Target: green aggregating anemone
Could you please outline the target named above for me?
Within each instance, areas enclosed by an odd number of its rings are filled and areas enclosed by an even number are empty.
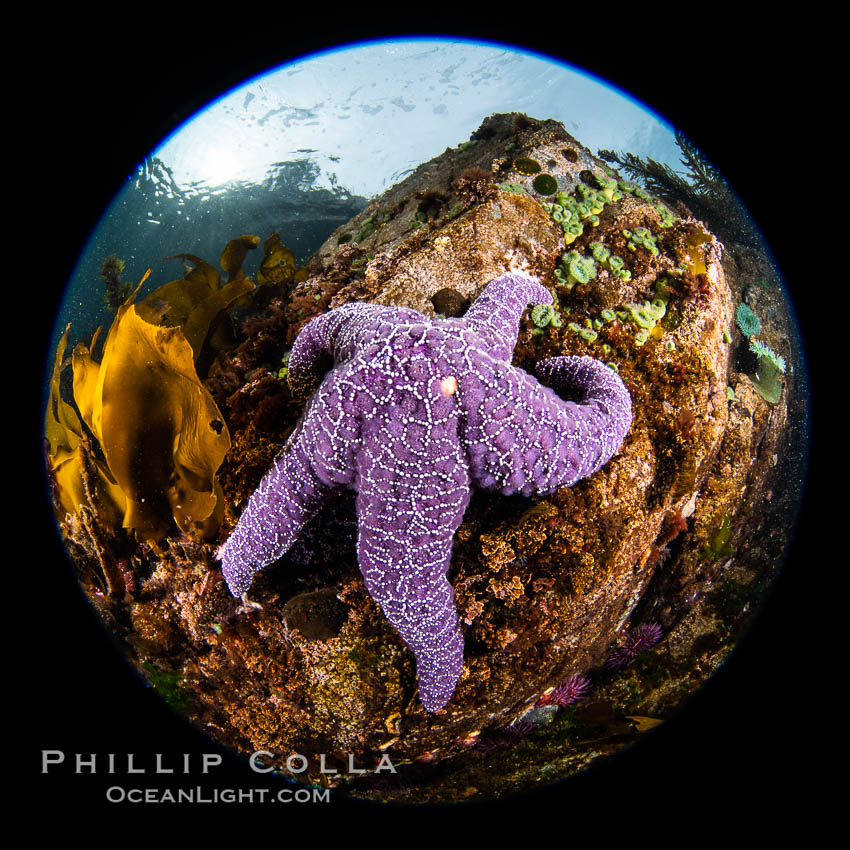
[[[533,307],[531,314],[532,322],[538,327],[544,327],[548,325],[552,316],[554,315],[554,308],[549,304],[538,304]]]
[[[633,183],[621,179],[618,183],[618,187],[625,195],[633,196],[646,201],[652,201],[652,197],[645,190]]]
[[[278,371],[277,375],[278,379],[282,380],[286,380],[288,375],[288,366],[291,350],[284,353],[282,360],[282,364]]]
[[[598,335],[597,331],[592,328],[586,327],[572,321],[568,326],[569,329],[577,334],[588,342],[592,342],[596,340]]]
[[[575,197],[579,200],[579,204],[585,206],[589,211],[588,215],[601,213],[607,200],[603,193],[583,183],[579,183],[576,187],[575,192]]]
[[[595,261],[602,264],[611,256],[611,251],[599,242],[591,242],[588,247],[591,249],[591,253]]]
[[[560,286],[570,290],[578,283],[587,283],[597,275],[597,267],[593,258],[581,255],[576,251],[571,251],[564,254],[559,265],[554,271],[554,275]]]
[[[743,335],[748,338],[755,336],[761,331],[761,323],[758,317],[746,303],[740,303],[737,308],[736,315],[737,324]]]
[[[651,301],[647,300],[641,303],[630,303],[615,311],[617,316],[624,322],[631,322],[639,328],[634,340],[635,346],[642,346],[652,334],[654,339],[660,339],[663,332],[660,328],[656,331],[659,322],[667,314],[667,303],[670,297],[665,278],[661,277],[655,283],[655,296]],[[664,346],[668,350],[675,350],[674,342],[672,347],[668,344]]]
[[[644,190],[632,184],[614,179],[605,174],[587,170],[581,173],[582,182],[577,184],[573,193],[556,192],[557,182],[551,175],[542,174],[535,178],[533,186],[538,193],[544,195],[556,194],[553,202],[542,202],[543,208],[563,230],[565,242],[568,246],[583,234],[585,226],[598,226],[600,222],[599,216],[606,205],[622,199],[624,195],[628,194],[655,205],[661,227],[668,228],[674,224],[675,216],[668,208]],[[623,230],[623,234],[627,237],[629,249],[633,251],[640,247],[656,257],[659,253],[655,237],[646,227],[638,227],[633,230]],[[616,258],[612,271],[625,280],[630,279],[630,274],[625,270],[623,258]],[[517,164],[522,160],[515,160],[514,165],[520,173],[530,174],[535,172],[521,170]]]
[[[629,281],[631,278],[631,271],[625,267],[625,261],[617,255],[611,255],[607,262],[606,268],[616,276],[624,281]]]
[[[657,256],[660,253],[656,243],[656,238],[647,228],[639,227],[632,230],[623,228],[622,232],[628,241],[627,243],[630,250],[634,251],[639,247],[643,248],[653,256]]]
[[[559,327],[563,324],[560,313],[553,305],[547,304],[539,304],[534,306],[531,312],[531,318],[537,329],[542,329],[548,326]]]
[[[672,227],[675,222],[675,217],[671,211],[667,207],[662,204],[658,204],[654,207],[659,214],[659,223],[661,227],[667,228]]]
[[[619,192],[616,182],[593,172],[585,173],[598,184],[596,188],[581,182],[577,185],[573,194],[565,192],[557,192],[554,202],[543,202],[543,206],[556,223],[560,224],[564,233],[565,243],[568,245],[583,234],[585,224],[589,226],[599,226],[599,216],[606,204],[620,199],[623,194]],[[541,191],[540,194],[550,194]]]
[[[595,172],[590,172],[590,178],[594,180],[598,189],[608,202],[614,202],[622,199],[623,193],[619,186],[618,181],[612,177],[606,174],[599,174]]]
[[[633,322],[643,329],[651,330],[666,313],[666,304],[663,300],[656,298],[652,302],[648,301],[639,304],[633,303],[625,305],[626,320]]]
[[[617,255],[613,255],[609,249],[599,242],[592,242],[589,245],[593,259],[620,280],[627,281],[631,280],[631,272],[625,266],[625,261]]]

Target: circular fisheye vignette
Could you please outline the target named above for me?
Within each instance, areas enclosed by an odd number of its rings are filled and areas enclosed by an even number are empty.
[[[548,687],[542,688],[537,698],[530,701],[529,709],[511,721],[489,729],[467,729],[462,741],[468,752],[484,750],[486,755],[495,758],[521,738],[526,748],[530,742],[542,742],[554,730],[559,730],[561,743],[577,737],[579,739],[573,743],[580,746],[583,727],[586,732],[590,727],[596,735],[607,722],[611,728],[628,726],[637,737],[664,717],[641,714],[641,705],[649,705],[646,697],[643,693],[644,703],[635,704],[634,698],[627,695],[636,689],[640,692],[649,680],[658,675],[658,654],[652,654],[654,648],[664,643],[669,656],[677,646],[679,652],[684,652],[683,658],[689,654],[674,642],[676,628],[675,617],[668,623],[646,618],[643,621],[637,621],[640,605],[628,611],[625,617],[610,632],[605,652],[600,652],[597,665],[592,664],[580,672],[573,672]],[[680,270],[682,263],[692,268],[682,270],[679,275],[667,271],[662,288],[657,285],[658,274],[656,276],[653,301],[626,303],[625,316],[618,315],[614,309],[614,319],[601,315],[594,320],[589,314],[586,318],[590,324],[574,322],[578,329],[567,326],[576,335],[570,338],[571,350],[576,346],[588,351],[588,356],[596,351],[596,344],[611,337],[610,331],[616,329],[627,337],[634,348],[643,348],[649,342],[651,334],[653,343],[665,342],[664,335],[669,334],[675,347],[658,346],[659,362],[651,364],[659,373],[662,366],[669,372],[672,369],[672,385],[676,385],[677,365],[686,354],[686,345],[675,346],[682,334],[678,332],[689,306],[686,302],[692,298],[694,304],[702,297],[711,302],[712,284],[719,286],[710,273],[716,267],[709,250],[713,247],[713,236],[703,228],[685,228],[683,239],[674,243],[662,231],[669,230],[675,234],[675,228],[682,225],[675,220],[677,212],[651,195],[645,199],[640,193],[650,194],[635,184],[621,187],[618,179],[616,188],[610,187],[615,180],[598,161],[587,162],[592,168],[582,169],[600,175],[597,187],[579,179],[574,185],[573,202],[568,200],[570,193],[564,192],[564,200],[556,194],[555,201],[541,199],[541,207],[558,224],[556,206],[561,206],[561,218],[564,212],[570,212],[571,203],[575,203],[577,208],[579,200],[586,201],[588,198],[576,199],[575,194],[589,196],[588,189],[594,190],[596,203],[601,204],[603,213],[606,207],[614,207],[628,198],[644,217],[652,215],[650,206],[657,216],[657,233],[653,233],[652,228],[619,228],[617,235],[611,230],[611,239],[616,235],[623,241],[623,253],[632,252],[635,256],[626,254],[624,259],[624,266],[642,260],[646,269],[652,270],[657,256],[663,256],[665,251],[675,251],[678,247],[682,260],[674,268]],[[202,541],[209,529],[205,524],[211,517],[221,525],[228,506],[224,506],[222,516],[215,516],[219,507],[217,494],[214,507],[200,524],[196,517],[205,509],[194,505],[203,505],[205,495],[209,505],[211,495],[203,488],[190,488],[203,479],[205,471],[212,480],[221,468],[229,446],[222,452],[225,433],[229,438],[230,423],[224,420],[232,418],[217,414],[211,405],[217,404],[208,390],[209,400],[200,381],[195,391],[202,400],[203,419],[208,431],[198,428],[203,449],[214,458],[222,456],[211,476],[208,469],[190,469],[182,462],[178,472],[184,475],[172,499],[166,499],[171,515],[167,514],[165,504],[157,510],[139,499],[138,505],[130,505],[134,533],[142,538],[148,560],[147,567],[167,582],[171,581],[184,585],[183,589],[189,594],[192,606],[203,605],[204,595],[213,594],[211,606],[202,613],[207,630],[204,631],[205,641],[212,647],[222,647],[226,656],[226,641],[244,641],[245,635],[233,628],[234,618],[243,618],[242,622],[264,618],[269,607],[268,588],[272,582],[267,579],[255,599],[241,598],[238,607],[234,612],[233,607],[238,603],[224,593],[220,581],[217,582],[216,555],[220,550],[211,551],[211,544]],[[692,570],[695,559],[703,571],[725,562],[727,566],[736,550],[734,545],[736,531],[731,514],[722,514],[716,527],[699,525],[700,516],[696,509],[704,509],[704,501],[694,496],[683,502],[680,510],[668,510],[660,517],[659,533],[641,556],[642,568],[654,558],[656,567],[669,564],[672,559],[685,559],[685,566]],[[535,597],[546,598],[546,594],[558,593],[557,577],[542,575],[553,580],[548,587],[545,581],[534,587],[535,578],[529,573],[525,582],[520,572],[535,557],[538,560],[546,553],[539,550],[551,543],[549,537],[559,537],[560,535],[548,535],[546,541],[532,552],[534,541],[530,545],[522,533],[524,526],[520,523],[526,513],[521,514],[509,529],[489,528],[487,535],[479,532],[476,560],[487,559],[488,569],[497,573],[498,582],[488,583],[491,595],[489,602],[474,596],[460,600],[471,604],[464,612],[474,633],[477,619],[486,622],[487,604],[495,606],[508,599],[516,604],[519,595],[515,599],[510,588],[521,588],[525,595],[528,587]],[[305,645],[337,640],[351,618],[351,611],[346,611],[345,592],[340,600],[340,584],[350,593],[355,593],[347,579],[340,575],[337,583],[304,593],[296,593],[279,609],[282,616],[273,618],[280,630],[279,634],[289,637],[294,631],[306,639]],[[605,255],[603,250],[595,253],[590,244],[580,239],[583,233],[577,235],[563,231],[566,250],[573,242],[577,243],[573,250],[564,252],[564,257],[577,252],[576,248],[585,248],[590,253],[571,258],[566,265],[559,265],[564,282],[555,287],[560,310],[562,297],[569,295],[577,300],[583,288],[597,278],[611,278],[622,283],[630,283],[633,276],[617,275],[616,272],[624,269],[612,260],[617,254]],[[398,659],[404,653],[404,647],[397,641],[392,659],[382,657],[381,650],[387,634],[393,634],[385,625],[377,642],[373,636],[362,635],[355,652],[347,651],[348,687],[362,689],[366,672],[395,670],[395,676],[399,675]],[[204,281],[208,285],[213,278],[213,272],[219,274],[214,294],[246,279],[240,277],[241,263],[248,252],[256,249],[257,246],[245,241],[246,237],[234,237],[223,252],[228,256],[226,271],[233,280],[223,283],[220,275],[211,264],[198,263],[187,271],[185,280],[208,277]],[[697,460],[689,460],[688,448],[698,436],[701,416],[687,408],[678,412],[677,426],[679,433],[670,435],[669,439],[681,453],[681,470],[677,467],[678,475],[684,476],[684,482],[677,478],[677,485],[695,487],[696,479],[692,466]],[[507,176],[515,179],[505,180],[497,189],[498,196],[507,205],[513,195],[536,198],[534,183],[538,177],[525,163],[517,164],[520,159],[538,162],[543,159],[530,156],[508,158]],[[110,454],[104,447],[104,458],[90,457],[85,461],[89,465],[85,473],[93,484],[97,500],[117,514],[120,506],[111,478],[119,478],[115,475],[109,476],[99,464],[108,463]],[[564,523],[576,523],[576,515],[582,512],[574,501],[574,494],[580,491],[571,489],[565,506],[553,501],[536,502],[535,509],[540,510],[540,505],[544,504],[543,514],[532,517],[535,527],[539,527],[543,519],[550,527],[560,527]],[[195,540],[191,544],[182,542],[178,553],[174,546],[169,545],[168,563],[151,558],[152,539],[162,534],[163,525],[167,525],[169,530],[173,521],[185,536]],[[759,343],[750,315],[739,308],[735,312],[736,327],[725,327],[724,345],[733,345],[733,334],[740,333],[746,340],[747,350],[756,355],[756,366],[762,357],[768,357],[763,351],[753,350],[753,336]],[[726,401],[746,399],[752,405],[760,405],[759,398],[768,404],[779,404],[787,387],[783,385],[777,402],[764,397],[757,384],[762,380],[757,370],[747,386],[746,382],[739,381],[740,386],[727,388]],[[135,567],[132,571],[133,575],[129,578],[100,564],[103,574],[97,592],[111,598],[115,588],[124,583],[124,594],[128,594],[128,585],[141,578],[143,582],[145,570],[139,570],[140,576],[135,575]],[[574,563],[569,574],[569,586],[563,589],[564,599],[579,595],[593,586],[594,575],[583,575]],[[621,345],[622,341],[611,338],[615,345],[610,342],[601,342],[601,345],[612,349],[607,351],[602,347],[601,354],[612,357],[611,360],[617,366],[616,373],[626,377],[637,368],[629,356],[619,363],[613,353],[619,353],[621,347],[632,355],[635,353]],[[133,335],[133,344],[145,345],[146,335],[152,333],[145,325],[157,327],[135,311],[131,314],[130,306],[123,315],[130,315],[132,324],[121,330]],[[558,168],[547,167],[557,175],[556,180],[574,173],[572,156],[564,154],[564,150],[574,153],[576,157],[585,156],[579,144],[561,148],[561,163],[555,159],[556,166],[560,165],[560,174]],[[532,325],[531,339],[537,345],[545,334],[537,334],[535,331],[559,327],[553,320],[554,307],[550,313],[541,310],[535,320],[533,310],[531,318]],[[357,230],[358,244],[372,239],[373,246],[379,247],[381,226],[372,228],[362,226]],[[494,560],[486,553],[492,550],[485,547],[510,547],[515,556],[511,561]],[[104,362],[98,363],[84,351],[77,352],[76,360],[86,370],[98,366],[98,373]],[[183,693],[186,684],[186,664],[178,674],[175,670],[163,671],[173,677],[175,687]],[[580,225],[599,228],[603,222],[593,222],[590,217],[600,214],[576,209]],[[420,762],[439,764],[441,754],[439,746],[420,755]],[[403,721],[401,712],[386,734],[403,739]],[[417,707],[417,719],[427,722],[436,711],[429,712],[427,706]],[[645,610],[657,610],[662,603],[670,600],[640,600]],[[91,407],[78,403],[82,421],[87,423],[86,412],[94,410],[97,402],[91,402]],[[584,703],[593,706],[593,713],[579,708],[591,691],[594,692],[594,703]],[[105,425],[102,410],[101,419],[96,420],[91,412],[92,423],[99,422],[88,427],[93,431],[98,426],[102,436]],[[74,424],[70,413],[59,405],[54,408],[67,416],[64,426],[73,429]],[[353,562],[349,551],[349,576],[357,583],[356,560]],[[757,316],[758,298],[754,296],[749,301],[741,300]],[[472,636],[486,649],[488,640],[494,640],[486,632],[480,637]],[[665,399],[675,415],[679,406],[674,395],[673,400]],[[154,669],[161,669],[162,657],[147,661]],[[500,636],[497,628],[491,629],[499,642],[510,636],[504,632]],[[479,525],[487,524],[486,512],[479,511]],[[278,696],[277,708],[287,705],[286,699]],[[521,126],[521,132],[534,132],[534,126]],[[275,576],[278,581],[285,571],[275,567]],[[616,522],[609,513],[603,515],[608,523]],[[82,388],[87,383],[84,374],[78,383]],[[672,320],[676,310],[679,312],[678,325]],[[314,294],[318,294],[317,302],[322,300],[321,286]],[[137,381],[125,381],[126,386],[137,386]],[[590,262],[593,262],[596,274],[590,275]],[[288,367],[281,365],[277,378],[280,379],[280,371],[288,371]],[[240,291],[239,297],[245,296],[254,290]],[[197,611],[192,611],[192,618],[199,623]],[[628,669],[629,679],[624,680],[622,671]],[[607,277],[599,274],[601,268],[609,273]],[[605,197],[605,190],[610,187],[611,197]],[[238,580],[231,583],[242,591]],[[369,796],[368,781],[363,793]],[[608,235],[605,230],[596,230],[595,233]],[[670,414],[661,401],[662,412]],[[675,219],[665,227],[665,223],[669,217]],[[279,260],[277,268],[288,265]],[[191,504],[193,513],[188,513],[187,504]],[[782,372],[778,361],[774,365],[778,371]],[[667,355],[672,352],[679,352],[674,358]],[[686,385],[686,378],[680,379],[680,385]],[[407,678],[410,679],[409,663],[406,670]],[[762,337],[770,333],[767,328],[762,332]],[[596,320],[603,325],[599,328],[594,326]],[[187,584],[187,572],[191,578],[191,584]],[[756,280],[755,285],[768,290]],[[162,482],[156,482],[160,489],[164,489]],[[254,647],[262,654],[264,647]],[[541,765],[541,770],[547,769],[548,763]],[[126,494],[124,516],[127,517]],[[324,698],[331,701],[335,698],[327,695]],[[734,609],[734,600],[727,606]],[[278,250],[277,244],[272,245],[272,250]],[[116,351],[120,349],[116,336]],[[543,323],[544,313],[549,320]],[[234,286],[231,293],[241,288]],[[104,545],[100,540],[93,545]],[[545,756],[545,747],[539,747]],[[202,275],[195,274],[199,267]],[[455,393],[442,393],[452,397]],[[528,547],[524,555],[522,546]],[[314,579],[317,584],[325,580]],[[445,706],[438,706],[437,710],[443,710]],[[439,223],[439,213],[434,218]],[[282,354],[280,364],[285,364]],[[766,341],[761,344],[769,349]],[[569,242],[566,241],[572,235],[574,238]],[[72,468],[62,473],[69,474]],[[280,281],[275,281],[274,285],[280,285]],[[388,777],[377,777],[385,781]],[[407,681],[408,690],[412,683]],[[510,131],[516,133],[516,126]],[[439,737],[433,738],[439,744]],[[389,221],[380,223],[387,226]],[[339,515],[344,516],[340,507]],[[131,363],[123,368],[131,368]],[[264,577],[257,578],[262,583]],[[658,209],[660,205],[666,212]],[[506,646],[514,641],[508,640]],[[192,349],[193,362],[195,353]],[[728,423],[728,410],[727,410],[727,423]]]

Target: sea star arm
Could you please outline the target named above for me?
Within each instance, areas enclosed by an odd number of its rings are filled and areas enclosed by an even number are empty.
[[[494,358],[510,362],[517,339],[520,320],[525,309],[531,304],[551,304],[552,296],[548,289],[532,278],[522,274],[508,273],[490,282],[469,308],[463,318],[467,325],[487,343]]]
[[[361,303],[349,303],[316,317],[304,326],[296,338],[289,356],[287,376],[293,394],[304,398],[315,389],[328,367],[346,362],[358,351],[380,336],[382,329],[386,332],[395,323],[406,321],[422,321],[424,316],[412,309]]]
[[[230,537],[216,554],[222,565],[222,572],[232,594],[237,597],[247,592],[255,573],[282,556],[296,539],[304,526],[320,509],[332,488],[318,476],[309,456],[313,428],[308,420],[299,425],[250,499]]]
[[[569,356],[549,358],[538,362],[535,369],[539,379],[557,392],[560,398],[576,404],[586,426],[587,439],[597,453],[596,461],[592,461],[592,452],[588,454],[589,466],[585,465],[580,470],[580,477],[585,477],[598,471],[619,449],[632,424],[632,410],[630,394],[617,373],[598,360],[590,357]]]
[[[357,502],[358,524],[358,559],[367,589],[415,656],[420,698],[426,710],[434,711],[445,705],[454,691],[463,663],[463,640],[454,601],[453,590],[446,576],[451,560],[452,539],[469,501],[469,481],[462,453],[456,441],[456,421],[437,423],[423,430],[420,424],[401,441],[396,432],[405,425],[397,418],[374,428],[365,438],[358,461],[359,487]]]
[[[631,402],[629,394],[618,375],[599,361],[586,357],[557,357],[538,363],[538,374],[556,386],[562,397],[521,370],[510,367],[499,376],[500,364],[481,357],[477,374],[466,376],[460,386],[465,414],[463,433],[470,461],[470,477],[475,486],[510,494],[518,492],[527,496],[551,492],[561,486],[569,486],[598,470],[619,448],[631,424]]]

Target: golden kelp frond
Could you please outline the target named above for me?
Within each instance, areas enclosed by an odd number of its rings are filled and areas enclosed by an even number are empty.
[[[195,306],[181,328],[193,351],[196,363],[205,341],[215,320],[238,299],[255,288],[254,283],[248,278],[242,277],[234,280],[209,295]],[[214,338],[211,342],[213,350],[220,350],[224,343]]]
[[[76,398],[80,410],[91,408],[92,431],[98,436],[109,469],[127,499],[123,525],[134,530],[139,538],[154,542],[167,534],[173,516],[185,532],[194,533],[214,515],[217,502],[214,477],[230,445],[229,434],[217,406],[196,375],[192,348],[180,328],[165,328],[145,322],[132,304],[120,308],[107,338],[95,383],[88,379],[79,380],[80,396]],[[79,362],[92,369],[86,352],[80,351]]]
[[[62,363],[70,329],[70,323],[66,328],[58,344],[51,378],[49,398],[45,419],[45,435],[48,441],[48,457],[55,458],[60,450],[73,451],[77,446],[82,430],[80,420],[72,406],[62,400],[60,393],[60,384]]]
[[[259,285],[280,283],[292,279],[296,272],[296,263],[292,251],[282,244],[279,235],[275,232],[264,242],[264,251],[265,255],[257,275],[257,281]]]
[[[204,361],[231,344],[227,312],[256,286],[240,269],[248,252],[260,243],[256,236],[242,236],[229,242],[220,259],[229,279],[223,287],[221,273],[195,254],[178,254],[186,269],[184,279],[170,282],[153,291],[138,305],[132,304],[150,270],[117,310],[98,363],[93,353],[100,328],[89,346],[78,344],[73,353],[73,389],[77,410],[60,398],[61,368],[68,337],[67,329],[58,346],[45,425],[49,463],[55,480],[61,509],[91,524],[92,515],[107,528],[131,528],[138,538],[153,543],[167,535],[174,521],[185,532],[199,538],[215,535],[223,515],[225,501],[215,476],[231,443],[224,418],[198,376],[198,363],[204,350]],[[100,452],[86,435],[83,422],[100,447]]]
[[[112,523],[118,513],[124,514],[124,496],[101,462],[91,457],[80,419],[73,407],[61,399],[60,392],[61,367],[70,328],[69,324],[58,344],[50,388],[50,393],[45,421],[45,431],[48,443],[48,464],[53,474],[59,503],[65,514],[79,515],[82,509],[88,508],[108,524]],[[94,386],[90,372],[86,379],[80,382]],[[98,333],[91,342],[93,347]]]
[[[93,358],[91,354],[102,328],[98,328],[93,337],[89,347],[80,344],[75,347],[72,356],[73,369],[74,397],[81,415],[86,424],[92,431],[99,442],[100,436],[93,423],[92,419],[93,411],[91,402],[94,396],[99,374],[99,365]]]
[[[241,268],[248,251],[257,248],[260,238],[252,235],[244,235],[228,242],[220,258],[220,265],[228,274],[228,283],[242,278],[244,274]]]
[[[194,308],[206,298],[220,289],[221,275],[215,268],[196,255],[188,254],[179,254],[165,259],[183,259],[186,270],[184,278],[169,282],[152,291],[137,307],[138,314],[146,321],[153,324],[164,324],[170,327],[178,327],[183,325]],[[189,268],[186,261],[190,261],[194,265]]]
[[[150,323],[174,327],[183,325],[191,312],[200,302],[218,290],[218,286],[211,287],[203,280],[178,279],[162,285],[144,298],[136,307],[140,316]]]
[[[221,276],[217,270],[200,258],[191,254],[179,254],[167,259],[179,258],[193,263],[194,267],[188,270],[184,279],[172,281],[151,292],[136,308],[139,316],[150,324],[180,327],[192,347],[196,365],[207,340],[212,351],[221,351],[232,343],[225,329],[222,333],[219,320],[223,312],[229,308],[240,298],[255,288],[254,283],[242,274],[241,265],[249,248],[255,247],[259,242],[258,237],[244,236],[230,241],[222,255],[222,265],[228,273],[228,283],[221,288]]]
[[[221,280],[221,276],[217,269],[198,256],[188,253],[181,253],[165,259],[180,259],[192,263],[194,267],[185,272],[184,279],[192,283],[204,283],[211,290],[220,286]]]

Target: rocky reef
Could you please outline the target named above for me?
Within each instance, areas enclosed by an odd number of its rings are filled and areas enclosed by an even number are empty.
[[[783,468],[777,459],[793,430],[794,373],[781,353],[790,335],[775,272],[757,247],[721,242],[686,206],[624,179],[554,122],[513,114],[490,116],[469,139],[423,165],[332,235],[302,270],[276,236],[267,240],[255,284],[241,270],[258,237],[233,239],[220,258],[227,280],[200,258],[182,255],[187,273],[133,307],[132,296],[120,307],[99,361],[94,342],[73,352],[73,407],[61,392],[64,343],[58,352],[46,430],[57,517],[86,593],[134,662],[187,718],[224,745],[243,753],[266,750],[279,765],[296,752],[310,761],[301,779],[381,800],[452,801],[490,797],[568,775],[621,748],[670,715],[727,657],[779,566],[794,505],[775,483]],[[413,657],[365,589],[355,554],[354,493],[342,492],[281,560],[257,576],[248,600],[230,596],[214,556],[304,409],[286,383],[287,353],[309,319],[352,300],[411,307],[428,316],[456,316],[510,266],[537,277],[555,296],[553,305],[526,311],[512,363],[529,371],[542,358],[579,354],[600,359],[617,371],[631,394],[634,422],[619,453],[596,474],[547,497],[531,498],[475,492],[457,533],[449,575],[465,635],[464,671],[445,709],[428,714],[417,699]],[[128,378],[141,346],[158,351],[158,368]],[[372,769],[388,756],[397,773],[350,775],[348,759]]]

